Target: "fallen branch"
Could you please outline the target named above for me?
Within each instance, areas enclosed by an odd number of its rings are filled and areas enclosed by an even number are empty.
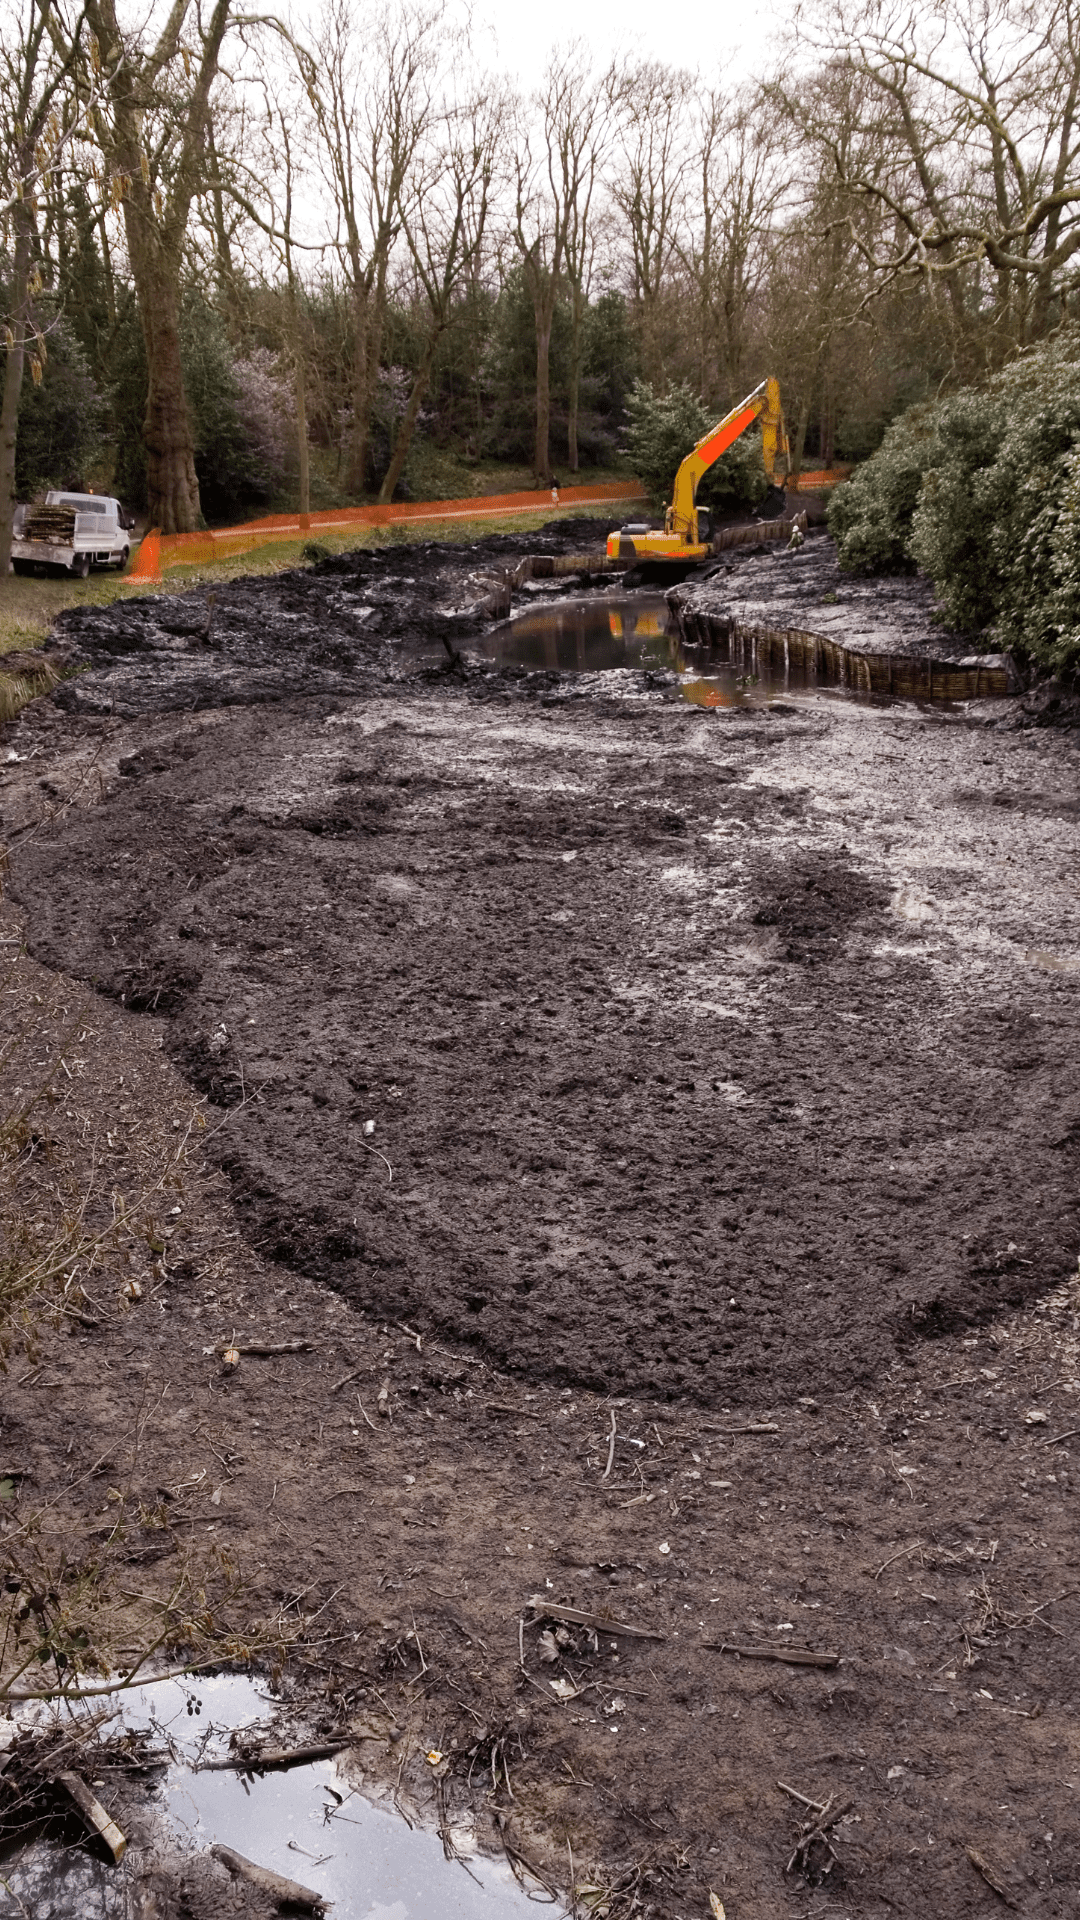
[[[1060,1444],[1069,1439],[1080,1435],[1080,1427],[1078,1427],[1067,1431],[1059,1435],[1044,1439],[1040,1444],[1048,1446],[1052,1446]]]
[[[748,1647],[722,1642],[702,1642],[703,1648],[731,1654],[744,1658],[776,1661],[792,1665],[832,1670],[839,1665],[841,1656],[838,1652],[818,1652],[792,1647],[752,1646]]]
[[[222,1353],[232,1351],[242,1355],[268,1357],[309,1352],[313,1350],[313,1342],[298,1340],[278,1343],[259,1343],[243,1344],[230,1341],[218,1345],[215,1351]]]
[[[53,1775],[56,1784],[63,1788],[78,1809],[89,1831],[99,1837],[108,1848],[115,1864],[119,1864],[128,1848],[126,1838],[84,1781],[72,1771],[60,1771]]]
[[[705,1426],[698,1429],[702,1432],[720,1434],[770,1434],[779,1432],[781,1427],[776,1423],[750,1423],[745,1425]]]
[[[489,1414],[502,1415],[508,1417],[527,1417],[535,1420],[543,1418],[542,1413],[526,1408],[518,1408],[507,1404],[495,1402],[485,1402],[485,1409]]]
[[[323,1896],[270,1870],[251,1862],[230,1848],[221,1844],[214,1844],[209,1852],[235,1877],[244,1879],[274,1900],[279,1907],[287,1905],[298,1911],[313,1914],[322,1914],[326,1904]]]
[[[230,1771],[252,1772],[268,1770],[284,1770],[332,1757],[352,1744],[351,1736],[344,1736],[314,1744],[288,1749],[266,1749],[254,1754],[234,1754],[224,1758],[203,1761],[194,1767],[192,1771]]]
[[[565,1623],[586,1626],[602,1632],[662,1641],[668,1637],[663,1632],[648,1629],[610,1619],[598,1613],[548,1602],[543,1595],[534,1594],[527,1603],[539,1618],[551,1618]]]
[[[797,1868],[809,1882],[818,1883],[830,1873],[837,1858],[829,1833],[853,1807],[854,1801],[849,1799],[834,1806],[832,1795],[823,1806],[806,1800],[802,1795],[794,1795],[811,1808],[811,1816],[800,1830],[793,1853],[787,1863],[784,1873],[789,1873]],[[819,1845],[823,1852],[823,1863],[819,1866],[812,1861],[811,1854],[815,1845]],[[782,1789],[790,1794],[795,1791],[778,1782]]]

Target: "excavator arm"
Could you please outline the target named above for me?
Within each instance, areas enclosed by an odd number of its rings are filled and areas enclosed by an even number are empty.
[[[783,421],[778,380],[771,377],[764,381],[700,440],[682,462],[676,475],[672,501],[665,515],[665,534],[697,544],[696,490],[701,477],[756,418],[761,417],[764,466],[769,485],[774,485],[777,466],[782,456],[784,478],[788,469],[788,444]]]

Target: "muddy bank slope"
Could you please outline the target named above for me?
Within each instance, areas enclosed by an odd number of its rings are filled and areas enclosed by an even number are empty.
[[[674,591],[679,611],[721,618],[733,618],[745,625],[812,631],[851,651],[956,662],[982,653],[972,636],[953,632],[936,621],[933,584],[921,574],[862,577],[842,572],[837,562],[835,542],[822,530],[815,530],[798,550],[767,548],[756,550],[686,582]]]
[[[359,1312],[327,1288],[257,1256],[237,1227],[224,1176],[174,1148],[192,1124],[191,1092],[159,1052],[163,1026],[98,997],[72,1028],[80,987],[24,959],[5,968],[0,1028],[34,1062],[67,1048],[62,1098],[37,1134],[44,1179],[59,1160],[76,1187],[137,1198],[150,1152],[173,1162],[154,1235],[105,1252],[27,1358],[13,1350],[3,1385],[4,1464],[19,1462],[18,1486],[0,1511],[3,1562],[54,1583],[106,1668],[166,1635],[169,1657],[191,1655],[189,1599],[229,1651],[260,1645],[312,1737],[351,1734],[350,1779],[498,1852],[505,1842],[565,1889],[572,1868],[583,1906],[599,1889],[610,1920],[698,1920],[715,1890],[732,1920],[805,1920],[816,1913],[881,1920],[898,1911],[938,1920],[979,1920],[1000,1909],[982,1871],[1029,1920],[1075,1920],[1080,1868],[1074,1802],[1080,1752],[1075,1486],[1080,1294],[1075,1281],[977,1331],[911,1343],[868,1387],[755,1402],[752,1417],[517,1380],[468,1351]],[[217,1920],[235,1898],[213,1860],[177,1858],[115,1771],[94,1766],[94,1788],[131,1841],[122,1870],[97,1866],[98,1906],[173,1920]],[[849,1809],[834,1835],[839,1860],[817,1893],[788,1865],[804,1810],[776,1785]],[[596,1618],[600,1633],[548,1621],[547,1603]],[[219,1356],[234,1341],[249,1349],[231,1373]],[[19,937],[5,910],[0,942]],[[336,1851],[333,1820],[318,1853]]]

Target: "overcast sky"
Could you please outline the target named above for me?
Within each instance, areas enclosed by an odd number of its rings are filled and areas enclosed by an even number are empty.
[[[538,79],[552,46],[580,38],[593,48],[599,63],[615,56],[637,55],[700,70],[710,84],[737,80],[768,65],[779,40],[784,13],[776,0],[717,5],[715,0],[677,10],[666,0],[577,0],[472,0],[473,46],[479,63],[514,76],[525,88]]]

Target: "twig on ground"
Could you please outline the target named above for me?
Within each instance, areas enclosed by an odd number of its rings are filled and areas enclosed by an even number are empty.
[[[874,1581],[878,1580],[886,1569],[897,1561],[921,1549],[922,1541],[917,1541],[899,1550],[879,1565],[873,1573]],[[861,1570],[868,1573],[873,1570],[868,1566],[864,1566]]]
[[[781,1780],[776,1780],[777,1787],[802,1805],[819,1813],[823,1812],[826,1803],[820,1803],[808,1797]]]
[[[964,1851],[970,1862],[985,1882],[1009,1908],[1015,1910],[1016,1903],[1001,1883],[994,1870],[977,1849],[965,1844]]]
[[[707,1433],[740,1435],[767,1434],[777,1433],[781,1430],[777,1423],[750,1423],[741,1425],[727,1425],[723,1426],[709,1425],[703,1426],[699,1430]]]
[[[601,1477],[602,1481],[606,1481],[610,1476],[614,1462],[617,1425],[615,1411],[610,1410],[610,1428],[607,1461],[605,1469]]]
[[[547,1601],[542,1594],[534,1594],[527,1603],[538,1618],[552,1618],[566,1623],[586,1626],[602,1632],[662,1641],[668,1637],[665,1633],[610,1619],[599,1613],[561,1605]]]
[[[393,1176],[393,1170],[389,1161],[380,1151],[372,1146],[366,1140],[361,1140],[360,1144],[368,1151],[380,1159],[386,1167],[388,1172],[390,1182],[392,1182]]]
[[[703,1648],[731,1654],[744,1658],[776,1661],[792,1665],[832,1670],[839,1665],[841,1656],[838,1652],[816,1652],[793,1647],[741,1646],[730,1643],[706,1641],[702,1643]]]

